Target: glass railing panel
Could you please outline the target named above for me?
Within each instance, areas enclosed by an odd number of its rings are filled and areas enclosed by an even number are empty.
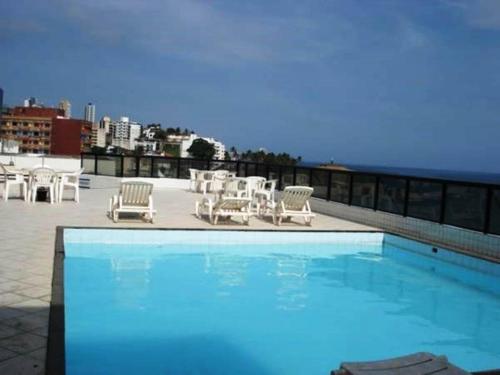
[[[376,178],[373,176],[369,176],[353,175],[353,186],[352,205],[369,208],[373,208],[375,200],[375,190]]]
[[[201,160],[182,160],[181,158],[180,163],[180,173],[179,178],[184,179],[189,179],[190,177],[189,169],[191,168],[201,170],[207,170],[207,165],[208,167],[207,161]]]
[[[298,186],[310,186],[310,170],[305,168],[296,168],[296,180],[295,185]]]
[[[446,192],[446,197],[444,223],[447,224],[471,229],[480,231],[484,229],[485,209],[487,192],[486,188],[462,185],[448,184]]]
[[[406,185],[406,179],[387,177],[381,177],[379,180],[379,184],[377,208],[379,210],[397,214],[402,215],[404,212],[405,197]]]
[[[312,170],[312,178],[311,185],[314,189],[313,196],[318,198],[325,199],[327,198],[328,182],[328,176],[329,172],[324,170]]]
[[[169,159],[155,158],[153,162],[153,177],[173,178],[177,178],[177,159]]]
[[[493,190],[491,201],[490,212],[490,219],[489,232],[495,234],[500,235],[500,190]]]
[[[288,186],[292,186],[293,184],[294,167],[282,167],[281,184],[281,189],[283,189]]]
[[[333,201],[347,204],[349,200],[349,183],[350,177],[348,174],[338,173],[332,173],[330,191],[330,199]]]
[[[82,166],[84,169],[84,173],[89,174],[95,174],[95,160],[94,155],[83,155],[82,160]]]
[[[123,164],[123,176],[126,177],[136,177],[136,157],[124,157]]]
[[[98,155],[98,159],[97,174],[99,175],[112,176],[117,177],[121,176],[121,156],[114,156]]]
[[[442,183],[415,180],[411,180],[410,184],[408,202],[408,208],[407,215],[413,217],[437,222],[440,218],[441,211]]]
[[[212,161],[210,164],[210,169],[213,170],[226,170],[230,172],[237,172],[236,169],[237,165],[236,161]]]
[[[246,163],[242,162],[240,162],[239,167],[237,173],[238,173],[238,177],[246,177]]]
[[[260,176],[266,178],[267,180],[267,165],[263,164],[257,164],[256,167],[256,176]]]
[[[141,157],[139,160],[139,176],[142,177],[151,177],[152,159],[149,157]]]
[[[256,173],[256,164],[254,163],[247,163],[246,175],[245,177],[254,176],[258,175]]]
[[[269,175],[268,179],[271,180],[278,180],[279,178],[279,166],[273,165],[271,165],[267,168],[269,168]]]

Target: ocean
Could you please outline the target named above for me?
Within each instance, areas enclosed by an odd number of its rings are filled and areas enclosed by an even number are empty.
[[[500,173],[489,173],[465,171],[441,170],[435,169],[413,168],[392,167],[382,166],[361,165],[349,164],[341,164],[349,169],[356,171],[382,173],[410,176],[442,179],[451,180],[473,182],[495,184],[500,184]],[[322,162],[309,162],[305,161],[298,164],[300,166],[314,167],[328,163]]]

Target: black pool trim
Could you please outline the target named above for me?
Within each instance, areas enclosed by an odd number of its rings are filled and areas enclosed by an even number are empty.
[[[65,323],[64,300],[64,227],[56,226],[55,250],[53,264],[53,270],[52,289],[49,320],[47,347],[45,370],[46,375],[65,375]]]
[[[65,375],[65,330],[64,285],[64,260],[65,256],[64,241],[64,229],[125,230],[158,231],[201,231],[224,232],[230,231],[237,232],[278,232],[301,233],[376,233],[389,234],[401,238],[420,242],[435,248],[436,244],[431,243],[399,234],[381,230],[314,230],[266,229],[251,230],[247,229],[177,228],[157,228],[151,227],[147,228],[133,227],[89,227],[67,226],[56,226],[55,250],[53,265],[52,295],[50,309],[45,375]],[[464,255],[498,264],[500,261],[481,257],[445,246],[437,245],[448,250]]]

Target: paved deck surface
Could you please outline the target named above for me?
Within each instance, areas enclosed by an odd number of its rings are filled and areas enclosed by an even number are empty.
[[[45,358],[52,275],[52,267],[56,226],[91,226],[110,227],[213,228],[206,220],[199,220],[194,215],[194,203],[201,195],[178,189],[169,189],[157,190],[154,194],[155,207],[158,211],[155,224],[149,224],[136,220],[130,220],[114,224],[105,214],[110,196],[117,192],[113,189],[81,190],[81,200],[80,204],[67,200],[60,204],[37,203],[31,204],[18,199],[12,199],[7,202],[0,200],[0,374],[43,374]],[[374,228],[323,215],[317,215],[311,228],[304,226],[302,222],[284,223],[279,229],[289,229],[306,230],[313,229],[354,231],[373,230]],[[220,223],[217,228],[246,229],[250,230],[278,228],[268,220],[252,218],[250,228],[238,222]]]

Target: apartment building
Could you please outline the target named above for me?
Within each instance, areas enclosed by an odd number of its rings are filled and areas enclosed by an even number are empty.
[[[56,108],[24,107],[15,107],[2,116],[0,127],[0,139],[11,144],[17,141],[19,153],[25,153],[77,155],[82,151],[90,149],[91,135],[90,129],[91,124],[83,120],[68,119],[64,118],[64,110]]]
[[[169,142],[175,143],[179,142],[180,146],[180,157],[190,157],[188,150],[191,146],[194,140],[201,138],[213,145],[215,150],[214,159],[224,160],[225,156],[225,145],[222,143],[211,137],[201,137],[195,134],[188,135],[183,135],[169,136],[168,139]]]
[[[120,147],[129,150],[134,150],[136,147],[137,141],[141,136],[141,131],[142,127],[139,123],[132,121],[127,117],[120,117],[120,120],[116,121],[111,121],[109,125],[109,129],[111,136],[111,145],[116,147]]]

